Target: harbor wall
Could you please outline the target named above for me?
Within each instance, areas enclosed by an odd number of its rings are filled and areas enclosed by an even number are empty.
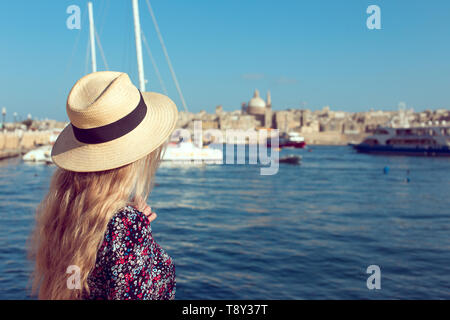
[[[338,132],[312,132],[308,133],[300,133],[305,139],[306,145],[346,145],[349,143],[360,143],[368,134],[363,133],[359,134],[346,134]]]
[[[24,131],[18,130],[14,132],[0,132],[0,159],[18,156],[40,145],[50,144],[50,138],[53,132],[47,131]]]

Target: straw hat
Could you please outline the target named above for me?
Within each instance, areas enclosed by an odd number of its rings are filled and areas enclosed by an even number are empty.
[[[166,141],[174,129],[178,118],[176,105],[167,97],[161,94],[153,92],[140,92],[132,83],[127,73],[105,71],[88,74],[75,83],[68,96],[66,108],[70,123],[59,135],[52,149],[52,160],[58,166],[69,171],[84,172],[102,171],[120,167],[133,162],[147,155]]]

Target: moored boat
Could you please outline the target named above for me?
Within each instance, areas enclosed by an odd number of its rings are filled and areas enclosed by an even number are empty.
[[[52,163],[51,154],[52,145],[44,145],[30,151],[25,154],[22,158],[25,161],[30,162],[51,163]]]
[[[283,163],[295,165],[299,165],[301,161],[302,157],[299,155],[290,155],[286,156],[279,158],[279,163]]]
[[[279,145],[280,148],[304,148],[306,144],[304,138],[299,133],[295,132],[289,132],[280,136],[280,140]]]
[[[222,150],[213,148],[205,147],[200,148],[190,141],[174,143],[173,142],[169,143],[162,158],[163,162],[167,162],[185,164],[223,164],[223,154]]]
[[[352,145],[358,152],[378,154],[406,155],[423,156],[450,156],[450,127],[437,126],[431,127],[392,128],[388,127],[383,127],[377,128],[373,134],[365,139],[362,143]]]
[[[307,145],[304,139],[299,133],[295,132],[287,132],[289,133],[284,133],[279,136],[279,148],[303,148]],[[267,140],[268,146],[269,147],[271,147],[271,140],[269,139]]]

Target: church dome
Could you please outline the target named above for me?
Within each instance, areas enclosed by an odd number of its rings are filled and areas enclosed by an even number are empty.
[[[251,108],[264,108],[266,107],[266,103],[265,102],[259,95],[259,91],[257,90],[256,89],[253,98],[249,100],[248,107]]]

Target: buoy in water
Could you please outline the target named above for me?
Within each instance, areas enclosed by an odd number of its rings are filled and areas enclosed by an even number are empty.
[[[387,166],[386,165],[383,169],[384,174],[388,174],[389,172],[389,167]]]

